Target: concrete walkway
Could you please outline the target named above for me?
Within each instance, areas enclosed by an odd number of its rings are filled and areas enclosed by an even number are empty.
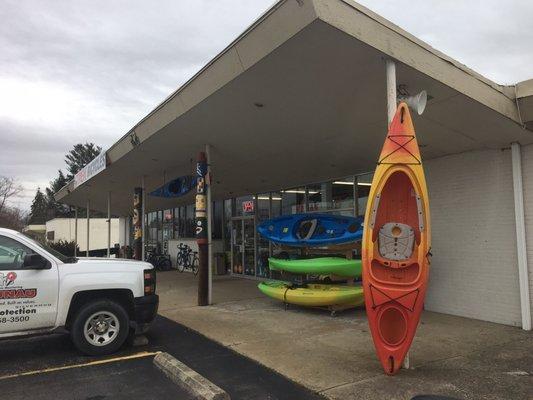
[[[265,298],[258,290],[256,281],[223,277],[216,278],[213,287],[214,306],[196,307],[196,278],[191,274],[172,271],[158,274],[158,290],[161,297],[160,314],[184,325],[246,356],[331,399],[390,399],[407,400],[416,395],[427,394],[447,395],[462,399],[533,399],[533,335],[517,328],[429,312],[425,312],[411,351],[411,368],[394,377],[385,376],[376,358],[363,309],[347,311],[334,318],[324,311],[293,307],[286,311],[281,303]]]

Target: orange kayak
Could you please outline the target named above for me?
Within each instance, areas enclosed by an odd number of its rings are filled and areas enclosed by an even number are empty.
[[[423,307],[429,273],[430,228],[428,195],[420,153],[409,109],[405,103],[400,103],[391,124],[381,152],[373,179],[366,211],[363,238],[363,286],[367,314],[370,328],[378,357],[387,374],[395,374],[401,366],[414,337]]]

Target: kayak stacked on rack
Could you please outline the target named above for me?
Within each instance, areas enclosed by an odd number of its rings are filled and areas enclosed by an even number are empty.
[[[290,260],[274,258],[269,258],[269,266],[270,270],[283,271],[294,274],[311,275],[333,275],[346,278],[360,278],[362,270],[362,261],[357,259],[349,259],[338,257],[317,257],[319,258],[296,259]]]
[[[309,213],[284,216],[266,221],[258,226],[258,232],[268,240],[279,245],[298,249],[302,252],[316,250],[323,254],[317,255],[307,255],[292,259],[286,258],[268,258],[270,271],[279,271],[283,277],[287,275],[292,278],[296,278],[296,282],[275,280],[262,282],[257,286],[261,292],[270,297],[282,301],[286,304],[294,304],[302,306],[323,307],[339,306],[354,307],[362,305],[364,301],[361,285],[331,284],[325,284],[319,281],[309,281],[308,277],[312,276],[320,279],[327,276],[352,281],[361,277],[361,260],[327,255],[329,249],[338,252],[339,246],[345,246],[345,250],[355,246],[362,238],[362,229],[363,218],[322,214]]]
[[[357,307],[364,304],[363,288],[359,285],[355,286],[311,283],[299,286],[290,282],[282,281],[266,281],[261,283],[257,286],[261,292],[270,297],[288,304],[292,304],[311,307],[326,307],[334,305]]]

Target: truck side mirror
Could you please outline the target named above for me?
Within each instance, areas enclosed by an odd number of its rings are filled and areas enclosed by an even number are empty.
[[[24,258],[24,265],[23,263],[24,268],[31,269],[49,269],[51,266],[47,260],[45,258],[38,254],[27,254]]]

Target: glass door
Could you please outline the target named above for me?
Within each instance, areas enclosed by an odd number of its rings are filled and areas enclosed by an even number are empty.
[[[232,221],[231,239],[232,248],[231,252],[232,256],[232,273],[238,275],[251,276],[255,276],[255,223],[253,217],[245,217],[243,218],[234,218]]]
[[[232,238],[232,274],[240,274],[242,275],[244,271],[243,266],[243,252],[244,248],[243,243],[243,224],[241,219],[234,219],[232,222],[232,232],[231,230]]]
[[[251,219],[242,219],[243,227],[243,237],[244,251],[243,258],[244,274],[248,276],[255,276],[255,226],[254,219],[250,218]]]

